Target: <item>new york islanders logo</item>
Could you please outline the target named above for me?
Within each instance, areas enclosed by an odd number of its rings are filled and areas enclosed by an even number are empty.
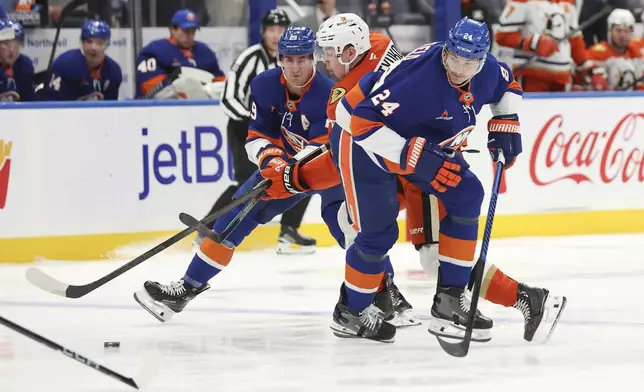
[[[12,146],[12,142],[10,141],[5,142],[4,140],[0,140],[0,209],[4,209],[8,192],[9,178],[10,171],[11,167],[11,160],[10,158]]]

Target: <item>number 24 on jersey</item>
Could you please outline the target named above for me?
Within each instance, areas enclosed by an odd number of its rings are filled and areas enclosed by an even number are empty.
[[[376,95],[371,98],[373,104],[376,106],[380,105],[381,109],[381,113],[386,117],[392,114],[400,105],[399,103],[391,102],[384,101],[389,97],[391,93],[389,89],[385,89],[380,93]]]

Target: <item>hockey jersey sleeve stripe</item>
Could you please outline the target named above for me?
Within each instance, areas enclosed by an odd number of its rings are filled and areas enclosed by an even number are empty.
[[[360,88],[354,88],[348,92],[343,99],[350,107],[352,109],[353,109],[361,102],[365,99],[365,95],[364,94]]]
[[[376,131],[376,130],[385,125],[381,122],[377,122],[357,116],[355,114],[351,116],[350,126],[351,132],[353,136],[356,140],[362,140],[368,137]]]
[[[161,74],[153,77],[141,83],[141,90],[145,96],[148,94],[167,79],[167,75],[163,74]]]
[[[252,141],[256,139],[263,139],[267,141],[271,144],[277,145],[283,147],[283,143],[282,143],[281,139],[268,136],[265,134],[256,130],[250,129],[249,130],[248,135],[246,141],[248,142]]]
[[[215,76],[213,80],[215,82],[224,82],[226,79],[226,77],[224,76]]]
[[[386,165],[390,171],[403,173],[405,171],[400,168],[400,163],[401,155],[407,140],[386,126],[382,126],[374,131],[370,136],[361,140],[354,139],[354,141],[364,149],[388,161]]]
[[[276,145],[285,148],[281,140],[277,138],[272,138],[260,132],[251,129],[249,131],[245,146],[249,160],[255,164],[257,164],[258,160],[257,156],[261,150],[265,147],[270,144]]]

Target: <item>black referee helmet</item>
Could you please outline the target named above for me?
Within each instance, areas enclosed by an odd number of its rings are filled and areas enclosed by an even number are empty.
[[[270,26],[282,26],[287,27],[291,25],[291,21],[287,14],[284,10],[280,9],[274,9],[269,11],[268,11],[262,19],[262,28],[265,29]]]

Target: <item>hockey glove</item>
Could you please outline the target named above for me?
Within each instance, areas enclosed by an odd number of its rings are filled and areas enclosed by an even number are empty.
[[[285,199],[303,191],[309,188],[300,182],[298,177],[299,167],[299,163],[293,159],[288,157],[285,151],[279,147],[273,145],[269,145],[259,152],[258,159],[258,165],[260,169],[260,174],[265,178],[271,180],[272,184],[265,192],[267,195],[262,197],[263,200],[278,199]]]
[[[514,163],[517,157],[522,151],[522,143],[519,120],[517,114],[508,114],[510,115],[495,116],[488,121],[488,147],[490,155],[494,162],[499,161],[499,150],[502,151],[505,160],[504,169],[510,168]]]
[[[415,137],[408,140],[401,154],[400,165],[403,173],[408,174],[413,173],[430,183],[431,187],[435,189],[437,193],[442,193],[451,188],[458,186],[462,178],[462,173],[467,170],[469,166],[462,156],[461,152],[449,149],[443,149],[438,145],[427,142],[425,138]]]
[[[525,37],[520,41],[519,45],[519,49],[526,51],[535,53],[537,56],[546,58],[552,56],[556,52],[560,50],[557,43],[552,37],[536,33]]]

